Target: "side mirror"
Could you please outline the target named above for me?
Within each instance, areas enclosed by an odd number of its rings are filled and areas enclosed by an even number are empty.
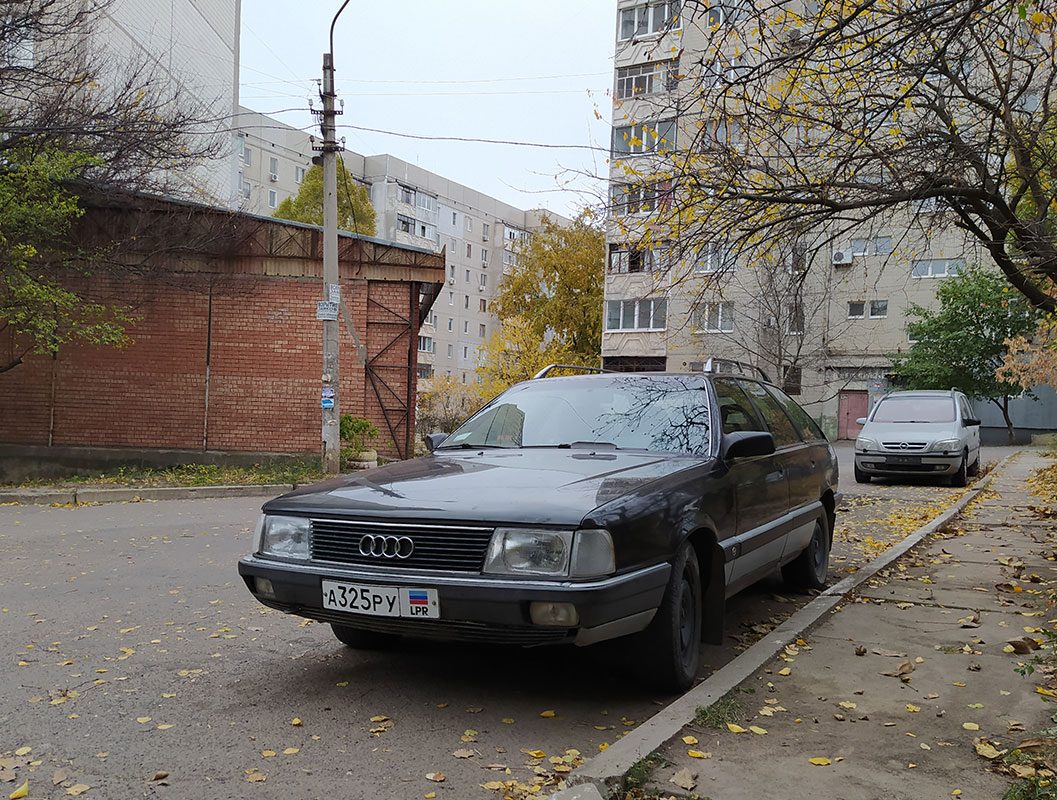
[[[862,426],[866,424],[869,418],[865,417],[861,417],[856,419],[856,424],[860,426]]]
[[[725,434],[724,433],[721,444],[721,457],[725,460],[755,456],[768,455],[775,452],[775,446],[772,434],[768,432],[752,431],[739,431]]]
[[[978,418],[970,418],[968,417],[963,419],[964,426],[978,426],[981,424],[981,420]]]
[[[448,434],[441,432],[435,432],[426,435],[423,439],[429,453],[433,453],[436,449],[448,436]]]

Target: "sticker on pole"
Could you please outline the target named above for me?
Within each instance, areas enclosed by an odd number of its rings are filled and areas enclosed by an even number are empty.
[[[339,303],[328,299],[327,301],[317,301],[316,319],[320,321],[338,321]]]
[[[333,409],[335,406],[335,400],[332,398],[321,398],[321,409]]]
[[[340,284],[334,283],[327,283],[328,295],[328,301],[336,303],[340,303],[341,297],[341,289]]]

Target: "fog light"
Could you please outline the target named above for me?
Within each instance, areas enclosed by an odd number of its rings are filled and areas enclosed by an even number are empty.
[[[575,606],[571,603],[553,602],[531,602],[530,607],[530,616],[533,623],[542,626],[573,627],[579,623],[578,613]]]
[[[258,595],[270,599],[276,599],[273,586],[270,579],[257,576],[255,579],[255,590]]]

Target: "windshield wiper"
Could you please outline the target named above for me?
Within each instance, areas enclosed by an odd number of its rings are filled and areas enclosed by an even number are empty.
[[[617,450],[623,449],[612,442],[596,441],[576,441],[567,443],[560,443],[554,446],[564,449],[575,448],[601,448]]]
[[[455,445],[437,447],[436,450],[453,449],[513,449],[513,447],[509,446],[490,444],[472,444],[463,442]]]

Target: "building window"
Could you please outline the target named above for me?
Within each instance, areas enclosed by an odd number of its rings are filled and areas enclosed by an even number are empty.
[[[785,393],[789,395],[799,395],[802,391],[802,368],[799,366],[783,366],[783,383],[782,388]]]
[[[416,222],[414,219],[401,215],[397,215],[397,222],[396,226],[398,231],[409,234],[414,235],[416,231]]]
[[[454,264],[450,264],[452,265],[449,265],[449,277],[451,278],[455,278],[455,273],[456,267]]]
[[[473,228],[473,221],[468,215],[465,221],[465,230],[468,232],[472,232]]]
[[[787,318],[786,329],[786,333],[790,335],[803,335],[805,326],[805,317],[803,305],[799,303],[794,303],[786,307]]]
[[[625,244],[611,244],[609,255],[609,273],[632,273],[667,269],[670,258],[669,242],[661,242],[658,247],[651,249],[638,249]]]
[[[464,330],[463,328],[464,334],[468,332],[468,321],[464,320]]]
[[[479,275],[479,286],[483,289],[487,287],[487,274],[483,273]]]
[[[252,150],[248,146],[243,148],[242,155],[243,161],[246,166],[252,166]]]
[[[437,197],[423,192],[417,192],[417,206],[422,209],[431,212],[436,212],[438,208],[438,202]]]
[[[449,317],[447,323],[447,330],[450,332],[454,331],[453,330],[453,318]]]
[[[278,159],[275,157],[269,157],[269,172],[273,175],[277,175],[279,170],[278,165]]]
[[[417,231],[418,236],[435,241],[439,241],[439,238],[437,234],[436,226],[426,223],[420,221],[416,221]]]
[[[964,271],[965,259],[955,258],[953,259],[935,259],[917,260],[912,262],[912,277],[923,278],[945,277],[960,274]]]
[[[619,41],[626,41],[637,37],[668,30],[678,30],[680,22],[680,0],[663,0],[659,2],[654,2],[621,10],[620,20]]]
[[[627,154],[637,154],[655,152],[668,152],[675,148],[676,122],[673,118],[655,122],[639,123],[629,126],[618,126],[613,129],[613,143],[612,148],[614,155]]]
[[[464,346],[463,349],[463,355],[462,353],[463,359],[469,358],[468,357],[468,346]],[[463,382],[465,382],[465,375],[463,375]]]
[[[848,308],[847,317],[850,319],[860,319],[865,317],[865,301],[848,301]]]
[[[671,205],[672,185],[670,180],[636,184],[614,184],[611,188],[611,198],[613,214],[618,217],[627,214],[650,213],[656,210],[668,211]]]
[[[471,272],[468,268],[465,271],[465,282],[468,283],[471,281]]]
[[[692,312],[692,318],[695,331],[711,333],[728,333],[734,331],[733,318],[734,312],[733,303],[728,301],[699,303],[694,306]]]
[[[479,300],[479,309],[482,313],[487,311],[487,301],[484,297]]]
[[[456,250],[457,246],[457,241],[454,237],[449,239],[450,245],[450,249],[453,255]]]
[[[488,241],[490,237],[490,223],[482,223],[482,241]]]
[[[458,212],[452,211],[452,219],[451,223],[453,227],[457,226],[457,213]]]
[[[479,327],[479,337],[484,338],[486,335],[486,325],[484,324],[480,324]]]
[[[512,265],[516,263],[514,254],[509,251],[504,251],[504,255],[503,259],[504,265]]]
[[[608,300],[606,306],[606,330],[664,330],[666,326],[666,308],[667,302],[665,298],[647,298],[635,300]]]
[[[616,96],[618,100],[670,91],[676,88],[679,64],[677,60],[669,60],[617,69]]]
[[[453,305],[454,303],[454,293],[451,291],[448,292],[449,299],[448,301],[449,305]]]
[[[702,138],[702,145],[707,149],[715,146],[737,148],[741,146],[744,140],[742,123],[740,119],[735,117],[709,120],[705,122],[704,134]]]
[[[277,192],[274,190],[269,190],[268,197],[268,204],[269,208],[275,209],[277,206]]]
[[[489,252],[487,249],[481,248],[481,257],[482,265],[487,266],[488,262]]]
[[[886,318],[888,314],[888,300],[872,300],[870,303],[870,318],[874,319],[881,318]]]
[[[732,270],[733,262],[725,245],[720,242],[705,242],[697,253],[697,258],[694,272],[706,274]]]
[[[303,181],[306,173],[306,168],[301,166],[295,166],[295,182],[300,185]]]
[[[416,201],[416,193],[414,189],[403,185],[398,185],[398,198],[401,203],[405,203],[411,205],[415,205]]]
[[[851,251],[854,256],[884,255],[892,253],[892,241],[890,236],[878,236],[870,238],[856,238],[851,240]]]
[[[418,352],[433,353],[434,351],[434,341],[432,337],[424,336],[418,336]]]
[[[472,257],[472,244],[467,242],[466,247],[466,256],[468,259]]]
[[[465,296],[464,297],[464,308],[467,309],[469,308],[469,296],[467,295]]]
[[[430,379],[433,375],[433,369],[432,365],[426,364],[419,364],[417,367],[417,375],[419,379]]]
[[[518,231],[512,228],[507,227],[505,231],[505,238],[509,241],[516,241],[518,238]]]
[[[447,358],[452,358],[453,356],[454,349],[454,345],[449,343],[447,346]]]

